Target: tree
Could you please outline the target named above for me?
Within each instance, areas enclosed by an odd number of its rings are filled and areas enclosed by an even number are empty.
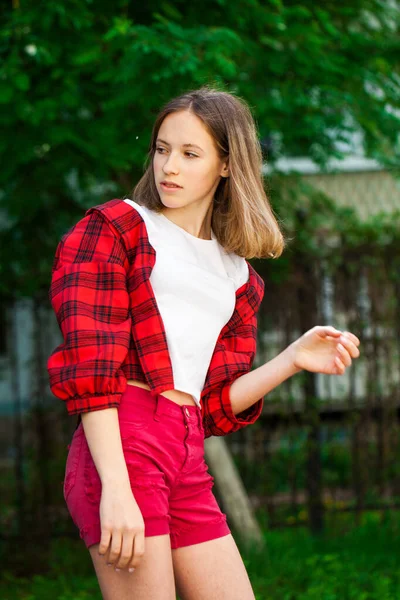
[[[399,158],[398,140],[400,87],[399,64],[399,4],[376,0],[356,0],[346,3],[304,1],[301,5],[290,1],[203,0],[141,3],[118,0],[110,4],[101,0],[56,0],[51,3],[26,0],[2,8],[0,96],[2,135],[0,141],[1,238],[2,251],[0,290],[4,296],[29,295],[47,291],[52,257],[59,237],[82,215],[85,208],[121,194],[128,194],[141,172],[154,116],[161,104],[180,92],[209,82],[239,93],[250,103],[257,121],[266,157],[272,164],[280,155],[308,155],[322,163],[338,152],[336,142],[346,139],[352,131],[362,131],[367,154],[394,164]]]

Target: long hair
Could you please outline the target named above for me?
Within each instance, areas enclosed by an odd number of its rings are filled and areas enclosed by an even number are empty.
[[[262,154],[255,123],[249,108],[245,101],[231,93],[204,86],[199,89],[190,91],[169,101],[160,111],[154,123],[144,174],[132,191],[132,200],[159,213],[163,207],[155,183],[153,160],[156,148],[156,141],[161,124],[168,114],[184,110],[189,111],[201,119],[213,139],[220,158],[229,161],[229,176],[221,178],[214,195],[211,225],[217,239],[226,251],[248,258],[280,257],[284,248],[285,242],[264,189],[262,170]]]

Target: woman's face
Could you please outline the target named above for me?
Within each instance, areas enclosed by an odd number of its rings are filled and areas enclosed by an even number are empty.
[[[168,208],[181,208],[191,206],[210,206],[221,176],[228,176],[227,162],[220,159],[211,136],[202,121],[195,115],[187,111],[179,111],[168,115],[163,121],[158,133],[153,163],[155,182],[160,198],[164,206]],[[170,182],[180,187],[168,187],[162,182]]]

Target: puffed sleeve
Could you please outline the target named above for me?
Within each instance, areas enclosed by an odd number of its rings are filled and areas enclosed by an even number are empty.
[[[118,406],[127,383],[121,366],[128,352],[131,329],[128,293],[126,283],[128,263],[125,248],[116,230],[102,216],[100,212],[94,211],[84,217],[63,236],[57,248],[53,264],[49,297],[63,337],[63,342],[53,350],[47,361],[50,389],[55,396],[65,402],[69,415]]]

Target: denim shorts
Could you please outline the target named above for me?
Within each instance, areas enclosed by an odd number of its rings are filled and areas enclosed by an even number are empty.
[[[152,397],[150,391],[128,384],[122,396],[118,412],[123,450],[128,470],[132,492],[143,516],[146,537],[158,535],[169,534],[172,549],[203,542],[230,534],[225,514],[223,514],[212,491],[214,478],[209,474],[204,457],[204,432],[200,410],[197,406],[187,405],[180,406],[161,394]],[[101,534],[99,511],[101,495],[101,482],[90,452],[81,422],[73,436],[68,453],[64,483],[64,496],[70,515],[87,547],[100,542]]]

